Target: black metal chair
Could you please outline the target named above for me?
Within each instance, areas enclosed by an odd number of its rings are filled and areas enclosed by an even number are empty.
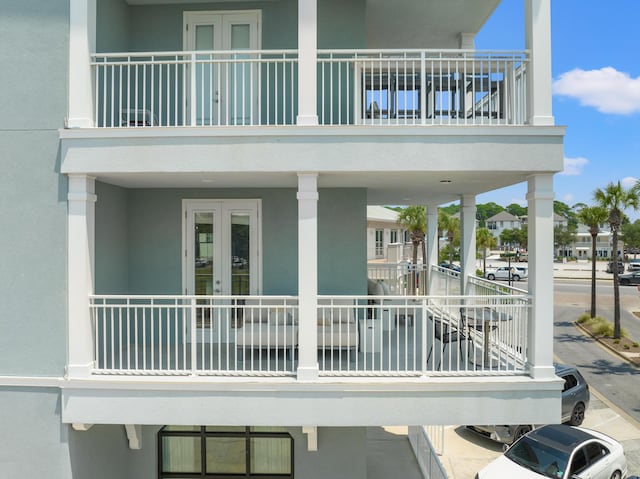
[[[460,329],[453,328],[451,324],[440,318],[434,318],[430,313],[427,317],[433,322],[434,334],[433,336],[440,341],[443,346],[441,350],[440,360],[437,369],[440,370],[445,350],[450,343],[459,342],[459,348],[460,360],[463,361],[464,359],[462,348],[462,341],[469,341],[471,339],[466,330],[465,323],[461,320]],[[432,344],[426,361],[428,362],[433,352],[434,344]]]

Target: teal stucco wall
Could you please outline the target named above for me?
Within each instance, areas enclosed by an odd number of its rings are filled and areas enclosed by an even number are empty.
[[[262,10],[262,49],[289,49],[297,47],[297,0],[279,0],[267,2],[215,2],[194,4],[129,6],[122,0],[98,0],[97,52],[135,51],[178,51],[183,49],[183,11],[194,11]],[[366,4],[365,0],[320,0],[318,4],[318,48],[365,48],[365,16]]]
[[[96,205],[96,292],[104,294],[128,293],[133,294],[180,294],[182,286],[182,200],[186,198],[260,198],[262,207],[262,273],[263,295],[296,294],[298,289],[297,224],[296,189],[220,189],[216,190],[152,189],[125,190],[107,185],[97,185],[98,201]],[[326,189],[319,191],[318,220],[319,290],[320,294],[366,294],[366,192],[361,189]]]
[[[0,321],[0,375],[37,376],[61,376],[66,362],[66,178],[59,173],[60,166],[58,128],[63,126],[66,113],[68,57],[68,0],[5,0],[0,9],[0,48],[3,66],[0,70],[0,154],[2,165],[0,180]]]

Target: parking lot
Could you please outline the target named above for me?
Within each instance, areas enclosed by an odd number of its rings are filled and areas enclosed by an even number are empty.
[[[440,459],[447,472],[450,479],[474,479],[474,474],[502,453],[502,445],[482,436],[474,433],[463,426],[446,426],[444,440],[444,450]],[[597,392],[591,389],[591,401],[582,426],[605,433],[623,444],[629,467],[629,479],[640,473],[640,425],[633,420],[609,405]]]

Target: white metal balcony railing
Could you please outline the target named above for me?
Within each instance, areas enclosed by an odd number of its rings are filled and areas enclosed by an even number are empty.
[[[425,295],[427,290],[426,277],[427,265],[419,264],[415,266],[408,262],[402,262],[396,263],[367,263],[368,279],[381,285],[382,290],[381,294],[394,295]]]
[[[475,296],[322,296],[318,298],[317,318],[306,318],[316,325],[320,374],[324,376],[390,376],[523,374],[526,360],[528,296],[485,295]],[[94,374],[143,375],[293,376],[297,368],[297,351],[304,339],[300,336],[297,298],[286,296],[109,296],[93,295],[91,305],[94,331],[95,361]]]
[[[525,52],[481,52],[469,50],[320,50],[318,54],[318,114],[321,125],[521,125],[527,122],[526,88],[525,83],[527,57]],[[95,83],[95,125],[99,127],[134,127],[294,125],[298,112],[298,63],[296,50],[263,51],[246,51],[127,53],[93,54],[92,61]]]

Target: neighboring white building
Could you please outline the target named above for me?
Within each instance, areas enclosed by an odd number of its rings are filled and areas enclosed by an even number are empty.
[[[551,85],[550,0],[523,0],[522,51],[475,51],[474,38],[496,10],[501,0],[448,1],[306,0],[207,1],[181,0],[15,0],[3,3],[0,25],[2,58],[0,134],[3,168],[0,178],[0,250],[4,252],[0,280],[0,468],[2,477],[26,479],[165,479],[183,477],[367,478],[367,427],[384,425],[537,424],[559,422],[562,384],[553,368],[553,177],[563,169],[564,127],[554,125]],[[492,299],[492,307],[508,317],[486,333],[468,325],[483,323],[487,297],[476,295],[475,205],[477,196],[523,182],[527,188],[530,295],[516,289]],[[418,292],[406,288],[388,301],[368,297],[367,205],[419,204],[427,206],[427,251]],[[453,202],[461,202],[460,274],[446,274],[437,268],[437,207]],[[437,335],[441,321],[460,331],[457,342],[445,343]],[[406,285],[407,274],[394,278]]]
[[[592,238],[588,226],[582,224],[578,224],[578,228],[576,234],[576,240],[572,244],[565,248],[556,248],[556,254],[560,257],[575,257],[578,259],[591,259],[593,255],[592,250]],[[608,259],[614,257],[613,250],[613,237],[608,225],[601,225],[600,230],[596,238],[596,257],[600,259]],[[623,241],[619,240],[618,249],[618,255],[624,250],[624,245]]]
[[[401,252],[404,244],[405,231],[398,223],[398,212],[382,206],[367,205],[367,259],[388,259],[388,248],[389,244],[397,245],[395,249],[400,248]]]
[[[510,229],[520,229],[522,225],[522,221],[516,216],[506,211],[501,211],[486,220],[486,226],[496,239],[500,247],[502,244],[500,237],[501,233],[505,230]]]

